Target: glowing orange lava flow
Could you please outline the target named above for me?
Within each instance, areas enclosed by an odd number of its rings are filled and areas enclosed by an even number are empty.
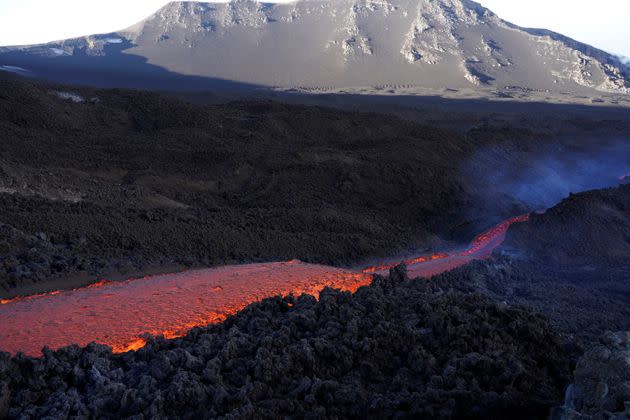
[[[372,274],[386,274],[388,270],[401,263],[406,263],[410,277],[428,277],[448,271],[466,264],[476,259],[481,259],[489,257],[494,249],[502,243],[505,238],[505,234],[510,226],[515,223],[525,222],[529,220],[529,214],[515,217],[502,222],[498,225],[476,237],[468,248],[462,251],[447,253],[438,253],[406,260],[381,264],[365,268],[362,272]]]
[[[320,290],[327,286],[353,292],[371,282],[371,276],[353,271],[292,261],[287,263],[252,264],[186,272],[104,284],[68,291],[16,299],[0,306],[0,349],[12,353],[20,351],[37,357],[44,346],[55,349],[75,343],[84,346],[93,341],[111,346],[116,353],[143,348],[146,335],[174,338],[184,335],[192,328],[219,322],[253,302],[272,296],[305,293],[317,296]]]
[[[392,263],[369,267],[363,270],[364,273],[375,273],[384,272],[402,263],[408,266],[412,265],[425,263],[431,261],[448,258],[450,254],[444,253],[438,253],[433,255],[416,257],[411,259],[404,260],[396,263]]]
[[[504,240],[506,232],[512,224],[525,222],[529,221],[530,215],[526,214],[512,218],[502,222],[498,225],[487,231],[477,236],[473,241],[470,247],[461,254],[464,255],[472,255],[477,254],[480,256],[487,256],[491,254],[492,250],[496,248]],[[485,255],[479,255],[480,253]]]
[[[352,292],[372,281],[371,273],[384,273],[396,264],[382,264],[362,270],[349,270],[325,266],[306,264],[295,260],[283,263],[268,263],[231,266],[149,277],[121,282],[100,282],[88,287],[67,291],[57,291],[46,294],[0,301],[0,349],[12,353],[21,352],[38,357],[44,345],[54,349],[72,344],[85,345],[96,342],[111,346],[114,352],[126,352],[144,347],[148,335],[175,338],[184,335],[193,328],[219,322],[254,302],[271,296],[306,293],[316,296],[326,286]],[[421,256],[404,261],[411,277],[428,277],[463,265],[475,259],[487,258],[502,241],[510,224],[529,220],[526,215],[509,219],[475,238],[470,247],[462,251]]]

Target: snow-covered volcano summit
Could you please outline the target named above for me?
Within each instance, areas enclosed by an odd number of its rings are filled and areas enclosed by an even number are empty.
[[[303,0],[287,4],[261,3],[249,0],[236,0],[226,3],[172,2],[138,24],[120,32],[16,49],[6,49],[0,56],[0,64],[32,68],[44,74],[64,74],[56,68],[98,71],[104,81],[115,79],[108,71],[129,75],[150,68],[181,76],[218,79],[272,87],[332,89],[364,87],[404,87],[408,89],[516,88],[561,92],[590,92],[597,91],[626,93],[630,91],[630,71],[614,56],[549,31],[523,29],[502,20],[489,10],[470,0]]]

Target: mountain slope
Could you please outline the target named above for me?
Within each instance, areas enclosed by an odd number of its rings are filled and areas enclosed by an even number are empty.
[[[330,90],[345,88],[468,89],[475,90],[513,88],[524,90],[585,93],[595,91],[629,93],[628,70],[617,58],[591,47],[547,31],[523,29],[504,21],[475,2],[464,0],[305,0],[287,4],[260,3],[249,0],[236,0],[224,4],[189,2],[172,2],[133,27],[113,34],[99,35],[35,46],[0,50],[0,64],[21,67],[38,74],[68,82],[66,70],[80,70],[100,74],[91,83],[134,85],[149,83],[143,79],[126,80],[135,73],[193,77],[189,87],[198,86],[207,78],[273,87]]]

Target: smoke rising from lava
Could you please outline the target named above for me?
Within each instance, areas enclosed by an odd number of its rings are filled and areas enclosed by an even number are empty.
[[[523,206],[530,211],[534,211],[551,207],[571,194],[589,190],[615,186],[619,184],[619,175],[630,171],[630,139],[605,140],[593,147],[594,142],[585,142],[583,147],[571,147],[555,143],[541,148],[511,154],[497,148],[486,148],[476,154],[464,170],[468,175],[475,174],[478,195],[485,205],[496,202],[500,195],[511,197],[515,203]]]

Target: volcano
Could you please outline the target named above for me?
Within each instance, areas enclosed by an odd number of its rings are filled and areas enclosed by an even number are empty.
[[[132,27],[116,32],[32,46],[0,48],[0,66],[23,69],[24,73],[57,81],[105,86],[156,87],[163,89],[250,88],[259,87],[326,92],[349,91],[359,93],[424,93],[438,91],[494,92],[507,91],[593,95],[604,92],[626,95],[630,90],[629,70],[617,57],[550,31],[521,28],[502,19],[477,3],[466,0],[306,0],[285,4],[261,3],[249,0],[236,0],[224,4],[193,2],[172,2]]]

